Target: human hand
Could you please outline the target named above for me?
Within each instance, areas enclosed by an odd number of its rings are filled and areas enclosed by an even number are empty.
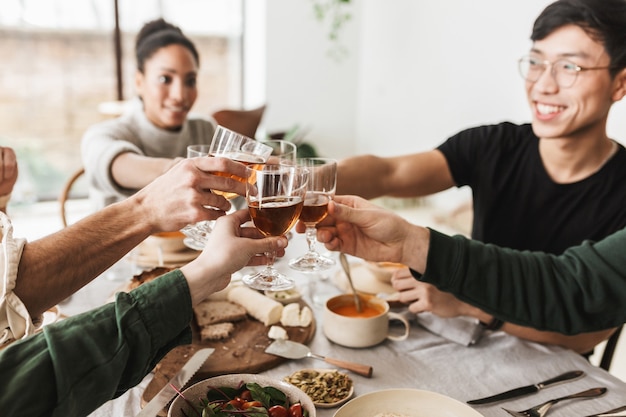
[[[162,173],[166,173],[168,171],[174,166],[184,159],[186,159],[182,157],[177,157],[167,160],[163,165],[163,169]]]
[[[449,318],[464,315],[469,315],[472,309],[469,305],[459,300],[454,295],[439,290],[433,285],[416,280],[410,272],[408,268],[401,268],[394,272],[392,276],[391,283],[393,287],[399,294],[398,300],[405,304],[409,304],[409,311],[417,314],[423,312],[428,311],[444,318]]]
[[[244,183],[228,177],[214,174],[218,172],[225,172],[240,178],[247,178],[246,165],[223,158],[194,158],[182,159],[168,171],[129,198],[137,202],[146,212],[144,217],[151,227],[151,233],[162,231],[170,231],[177,230],[186,225],[205,220],[213,220],[224,215],[231,207],[230,202],[222,196],[212,193],[211,189],[229,190],[245,196],[246,187]]]
[[[205,247],[201,254],[194,260],[180,269],[188,280],[193,305],[203,300],[211,294],[226,287],[230,281],[231,274],[248,265],[263,265],[268,261],[262,253],[276,251],[278,256],[284,256],[284,249],[288,243],[286,237],[270,237],[264,238],[255,227],[241,227],[244,223],[250,220],[248,210],[241,210],[219,218],[210,234]]]
[[[12,192],[18,176],[18,168],[16,155],[12,148],[0,146],[0,196],[8,195]]]
[[[329,216],[318,225],[317,240],[325,244],[327,249],[339,251],[371,261],[384,261],[402,263],[420,271],[424,269],[428,247],[429,230],[411,224],[401,217],[387,210],[381,208],[359,197],[353,196],[335,196],[334,200],[329,203]]]

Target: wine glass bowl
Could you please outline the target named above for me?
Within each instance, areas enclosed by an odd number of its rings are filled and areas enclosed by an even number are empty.
[[[208,153],[210,156],[227,158],[244,164],[248,166],[258,165],[265,163],[273,152],[273,148],[263,143],[228,129],[222,126],[218,126],[212,140]],[[233,199],[239,195],[228,191],[218,190],[212,190],[216,194],[222,195],[228,199]],[[214,172],[218,175],[232,178],[244,183],[247,180],[225,172]]]
[[[276,164],[291,165],[295,165],[297,156],[297,146],[292,142],[284,140],[267,140],[262,143],[272,148],[272,152],[268,160],[268,163]]]
[[[275,165],[268,164],[258,167],[248,167],[249,177],[246,199],[251,218],[256,228],[265,236],[281,236],[288,232],[298,220],[303,206],[306,192],[306,183],[308,179],[308,171],[297,166]],[[262,271],[242,277],[243,282],[253,289],[275,291],[288,289],[294,287],[294,280],[278,272],[273,266],[275,258],[275,253],[266,253],[268,260],[266,268]]]
[[[309,172],[309,178],[303,208],[299,218],[306,226],[306,236],[308,247],[307,253],[290,261],[289,266],[293,269],[303,272],[325,271],[335,265],[335,260],[322,255],[315,249],[316,239],[316,225],[326,217],[328,212],[328,204],[335,194],[337,171],[337,161],[329,158],[300,158],[297,165],[306,168]]]

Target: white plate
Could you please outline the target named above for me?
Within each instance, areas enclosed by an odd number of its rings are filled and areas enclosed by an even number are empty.
[[[380,413],[396,413],[404,417],[481,417],[481,415],[466,404],[441,394],[429,391],[413,389],[388,389],[365,394],[353,399],[344,405],[335,413],[333,417],[373,417]]]

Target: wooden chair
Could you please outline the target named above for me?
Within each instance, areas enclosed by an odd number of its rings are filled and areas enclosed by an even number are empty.
[[[619,339],[623,326],[620,326],[608,339],[603,352],[600,362],[599,367],[609,372],[610,367]]]
[[[60,209],[61,218],[63,226],[67,227],[66,203],[69,198],[71,190],[74,184],[80,177],[84,175],[85,171],[83,167],[80,167],[77,171],[72,174],[65,184],[63,188],[59,197]]]
[[[255,138],[256,132],[261,121],[266,108],[266,104],[255,109],[245,110],[225,109],[214,112],[212,116],[218,124],[223,126],[236,132],[242,134],[251,138]]]

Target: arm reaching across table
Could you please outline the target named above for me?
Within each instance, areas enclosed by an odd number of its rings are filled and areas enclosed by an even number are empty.
[[[571,334],[601,330],[621,325],[626,319],[626,258],[622,253],[626,243],[626,228],[596,243],[588,242],[567,250],[561,257],[537,252],[517,251],[484,244],[459,236],[449,237],[433,230],[411,224],[404,219],[360,198],[351,196],[337,196],[329,208],[329,218],[319,226],[318,238],[328,249],[340,251],[369,260],[398,262],[409,266],[417,279],[434,284],[441,290],[451,292],[460,299],[506,321],[539,329]]]

